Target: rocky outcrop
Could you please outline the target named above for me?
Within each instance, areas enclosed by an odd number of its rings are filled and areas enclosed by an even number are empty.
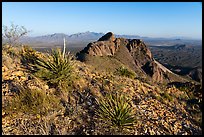
[[[90,55],[97,56],[101,56],[114,55],[116,51],[118,48],[112,41],[101,41],[97,42],[89,43],[89,45],[87,47],[89,48],[85,49],[85,51],[86,53]]]
[[[137,65],[141,67],[142,66],[146,64],[147,62],[152,61],[153,61],[153,58],[151,52],[147,47],[143,41],[139,39],[132,39],[134,40],[129,40],[129,42],[126,47],[127,47],[131,55],[135,61]]]
[[[188,75],[194,80],[199,82],[202,83],[202,69],[200,68],[194,68],[194,69],[190,71]]]
[[[170,75],[172,75],[176,77],[178,77],[175,74],[161,64],[154,59],[153,60],[154,61],[147,62],[143,67],[142,65],[142,69],[146,72],[144,73],[148,74],[150,77],[151,75],[152,81],[162,82],[165,81],[169,81],[170,83],[171,79]]]
[[[108,33],[101,37],[98,41],[114,41],[115,39],[115,37],[113,33],[112,32],[108,32]]]
[[[92,57],[95,56],[112,56],[123,64],[129,67],[137,73],[138,72],[145,73],[142,75],[147,75],[151,77],[152,81],[162,83],[165,81],[175,81],[168,75],[171,74],[175,76],[173,77],[179,77],[175,75],[169,70],[154,59],[150,50],[142,40],[138,39],[134,39],[116,38],[112,32],[109,32],[100,38],[98,41],[90,43],[81,51],[77,54],[77,58],[82,61],[86,61],[85,56],[87,55]],[[176,78],[177,80],[180,78]]]
[[[146,73],[147,74],[152,77],[152,80],[155,81],[163,81],[164,80],[163,76],[164,78],[163,73],[164,73],[160,67],[153,61],[151,62],[147,62],[142,68]]]
[[[82,51],[80,52],[82,53],[86,53],[93,56],[101,56],[114,55],[118,48],[118,44],[115,44],[115,37],[113,33],[110,32],[100,38],[97,42],[95,42],[89,43],[87,47]]]

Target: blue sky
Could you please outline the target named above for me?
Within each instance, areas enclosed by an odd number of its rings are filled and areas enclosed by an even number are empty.
[[[172,37],[179,36],[195,38],[202,38],[202,2],[2,2],[2,24],[9,26],[11,22],[18,25],[24,25],[27,29],[33,31],[28,35],[33,36],[42,35],[54,33],[61,33],[70,34],[87,31],[100,32],[106,33],[106,32],[110,31],[116,34],[125,34],[145,36],[152,37]]]

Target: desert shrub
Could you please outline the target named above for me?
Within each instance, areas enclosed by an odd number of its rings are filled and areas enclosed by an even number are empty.
[[[173,97],[166,92],[162,93],[161,92],[161,96],[165,99],[169,99],[167,100],[171,101],[173,100]]]
[[[182,86],[178,88],[179,90],[184,91],[188,91],[188,87]]]
[[[96,114],[100,117],[100,119],[104,121],[112,128],[116,131],[122,132],[123,130],[124,129],[133,128],[136,121],[136,118],[135,118],[133,109],[129,103],[131,101],[122,94],[116,93],[118,94],[110,93],[104,97],[97,100],[97,103],[99,107],[97,110]]]
[[[120,67],[117,69],[116,68],[115,74],[122,76],[123,76],[131,78],[135,78],[136,75],[135,74],[133,71],[129,70],[126,68],[122,66]]]
[[[10,26],[7,26],[3,25],[2,28],[2,43],[6,43],[12,46],[15,46],[19,44],[19,39],[24,36],[28,34],[31,31],[29,31],[23,26],[16,25],[13,23],[12,22]]]
[[[50,112],[57,111],[57,109],[60,109],[60,100],[54,95],[50,94],[48,95],[43,91],[36,89],[31,89],[27,87],[23,87],[18,94],[15,95],[7,107],[6,110],[8,113],[17,112],[17,113],[19,112],[31,114],[46,115]]]
[[[73,78],[73,72],[72,74],[74,64],[73,57],[70,53],[68,53],[63,56],[63,55],[60,49],[55,49],[57,50],[52,50],[51,55],[46,54],[45,57],[37,59],[37,66],[39,69],[39,71],[35,75],[45,80],[49,83],[55,85],[60,85],[67,84],[71,82]]]
[[[36,64],[37,62],[36,61],[38,57],[37,52],[37,51],[28,46],[23,46],[21,51],[20,52],[21,58],[21,62],[24,64]]]
[[[2,50],[12,58],[14,58],[18,57],[18,49],[13,47],[10,45],[4,45],[2,48]]]
[[[160,96],[155,93],[151,92],[150,91],[149,96],[153,98],[153,99],[160,100]]]

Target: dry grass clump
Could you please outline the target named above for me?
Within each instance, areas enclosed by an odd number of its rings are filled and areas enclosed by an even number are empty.
[[[16,112],[16,113],[21,112],[27,114],[42,115],[46,115],[57,110],[61,108],[60,101],[55,95],[51,94],[47,95],[45,91],[42,91],[38,89],[31,89],[27,87],[22,87],[19,93],[16,94],[9,103],[7,107],[5,108],[7,113],[11,113]]]

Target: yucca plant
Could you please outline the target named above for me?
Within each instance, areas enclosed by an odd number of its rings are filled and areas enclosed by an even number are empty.
[[[37,61],[37,65],[40,70],[38,71],[37,75],[52,84],[56,84],[57,85],[61,83],[59,82],[65,81],[67,82],[71,80],[72,73],[73,67],[73,56],[69,53],[68,53],[64,55],[61,51],[60,49],[55,49],[57,50],[52,49],[51,55],[48,55],[48,53],[45,57],[41,58],[38,58]]]
[[[97,105],[98,103],[99,108],[96,113],[100,118],[101,119],[107,122],[112,128],[117,129],[115,130],[121,132],[126,128],[133,128],[136,121],[136,118],[135,118],[133,109],[129,103],[131,101],[122,94],[116,93],[118,94],[110,93],[104,97],[97,100]]]

